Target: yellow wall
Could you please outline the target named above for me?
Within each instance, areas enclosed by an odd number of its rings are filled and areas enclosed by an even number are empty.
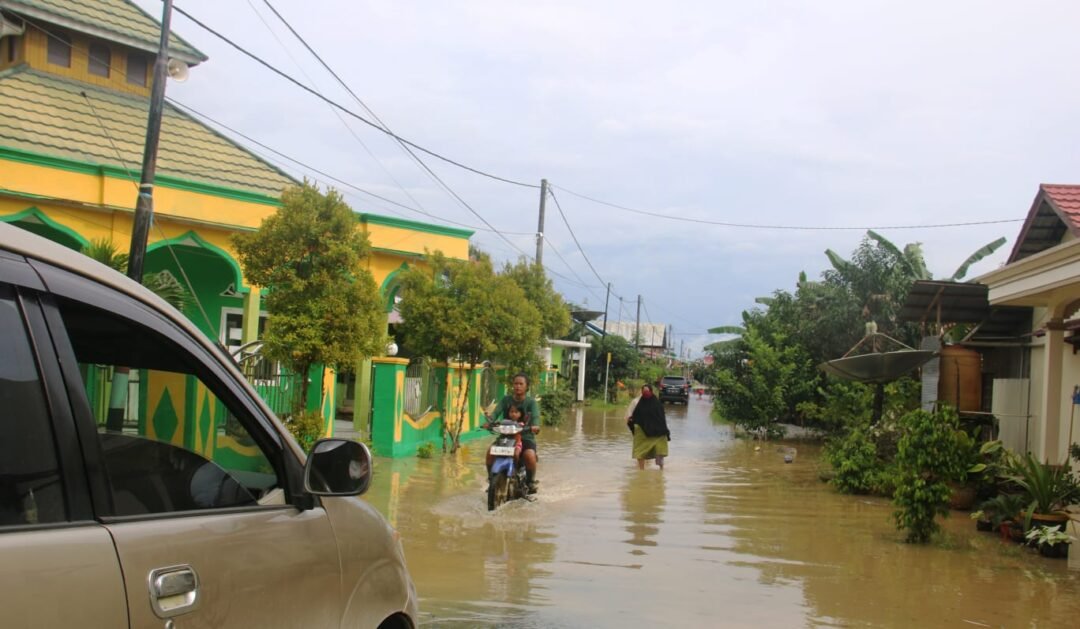
[[[136,182],[103,174],[90,174],[30,163],[0,159],[0,216],[8,216],[36,207],[57,223],[76,232],[88,240],[106,238],[122,248],[129,242],[137,189]],[[160,240],[174,238],[193,230],[206,241],[237,259],[230,238],[236,231],[257,229],[261,222],[277,210],[272,205],[172,187],[159,182],[154,189],[155,222],[148,239],[150,245]],[[416,228],[364,222],[360,226],[367,234],[374,250],[367,266],[379,287],[404,264],[423,264],[421,256],[430,251],[441,251],[449,257],[464,259],[468,257],[468,236],[434,233],[418,223]]]
[[[373,247],[417,254],[424,254],[425,250],[434,251],[441,251],[450,258],[467,259],[469,239],[460,237],[430,233],[393,226],[374,224],[364,224],[370,240]]]
[[[103,175],[95,175],[12,161],[0,161],[0,190],[8,190],[115,209],[134,208],[138,190],[137,182]],[[221,197],[211,194],[177,189],[158,183],[154,191],[154,209],[156,215],[164,217],[170,216],[191,221],[253,229],[258,227],[262,220],[277,210],[274,206]]]
[[[71,67],[59,66],[48,62],[47,47],[50,36],[34,27],[27,25],[24,34],[18,38],[18,52],[15,61],[8,61],[8,38],[4,38],[0,47],[0,69],[26,62],[32,67],[57,75],[124,92],[149,96],[153,61],[153,55],[145,52],[138,51],[147,61],[147,71],[146,86],[133,85],[127,82],[127,69],[128,53],[134,49],[115,43],[64,30],[59,27],[49,27],[50,32],[67,34],[71,39]],[[91,41],[107,46],[111,53],[109,78],[88,73],[89,48]]]

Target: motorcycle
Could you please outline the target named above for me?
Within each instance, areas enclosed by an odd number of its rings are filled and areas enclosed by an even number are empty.
[[[494,460],[491,467],[487,492],[488,511],[494,510],[504,503],[519,498],[529,498],[525,466],[515,462],[515,452],[520,452],[518,441],[525,426],[511,420],[501,420],[489,425],[489,430],[497,436],[489,451]]]

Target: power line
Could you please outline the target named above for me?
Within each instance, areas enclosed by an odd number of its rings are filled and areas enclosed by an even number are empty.
[[[553,191],[549,187],[549,193],[556,206],[561,217],[578,249],[581,253],[584,260],[602,285],[606,286],[607,282],[601,277],[586,255],[566,217],[566,216],[558,200]]]
[[[539,188],[538,185],[517,181],[492,174],[466,165],[428,149],[400,136],[372,121],[356,113],[330,98],[326,97],[237,44],[227,37],[207,25],[178,6],[173,9],[183,15],[197,25],[251,59],[305,91],[338,109],[347,115],[354,118],[402,143],[442,161],[467,171],[501,182],[528,188]]]
[[[569,190],[559,185],[560,190],[569,194],[598,204],[633,213],[670,220],[727,227],[749,229],[784,230],[819,231],[841,231],[845,230],[854,231],[878,230],[922,229],[961,227],[1021,222],[1026,219],[1008,219],[920,225],[849,226],[803,226],[772,224],[760,224],[740,223],[702,219],[678,216],[633,208],[598,199]]]
[[[166,96],[167,102],[183,112],[211,123],[296,165],[308,170],[355,191],[400,208],[438,220],[479,231],[498,231],[504,234],[526,236],[531,236],[534,232],[515,232],[491,229],[472,225],[437,216],[367,190],[303,162],[256,139],[188,105]]]
[[[371,158],[410,201],[418,207],[423,214],[435,218],[422,205],[397,179],[367,145],[337,109],[327,104],[327,106],[337,119]],[[318,90],[318,86],[315,80],[305,71],[303,67],[257,9],[251,0],[247,0],[247,4],[279,45],[316,90]],[[267,4],[276,15],[280,16],[272,6]]]

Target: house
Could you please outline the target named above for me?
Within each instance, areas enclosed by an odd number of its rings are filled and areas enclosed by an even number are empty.
[[[1080,357],[1076,354],[1080,339],[1080,240],[1080,185],[1061,185],[1041,184],[1005,266],[975,279],[988,288],[988,300],[991,307],[1019,307],[1031,309],[1031,319],[1024,337],[1023,352],[1014,382],[1002,382],[1016,395],[1001,395],[995,390],[992,412],[1026,417],[1026,446],[1019,449],[1033,452],[1039,458],[1056,464],[1067,460],[1070,444],[1080,440],[1074,409],[1074,394],[1080,384]]]
[[[1080,440],[1074,404],[1080,385],[1080,358],[1075,351],[1080,342],[1080,220],[1080,185],[1041,185],[1005,265],[968,282],[916,281],[898,318],[924,325],[923,349],[940,350],[940,356],[923,366],[923,400],[926,405],[938,400],[947,401],[969,418],[982,419],[997,428],[999,437],[1012,451],[1033,453],[1039,459],[1061,464],[1068,459],[1069,444]],[[939,346],[940,331],[961,323],[948,344]]]
[[[632,344],[636,343],[640,350],[648,357],[656,357],[668,354],[672,346],[670,339],[668,324],[631,321],[606,321],[606,327],[603,321],[591,321],[585,324],[588,331],[595,336],[600,336],[605,333],[620,336]]]
[[[124,252],[130,244],[160,24],[128,0],[57,2],[50,0],[0,0],[0,11],[5,27],[0,32],[0,197],[0,219],[79,251],[94,241],[107,240]],[[169,272],[193,294],[185,313],[203,333],[231,349],[256,342],[267,313],[261,306],[262,289],[246,282],[231,241],[234,234],[255,229],[280,206],[280,193],[299,181],[249,149],[224,136],[168,101],[164,106],[154,188],[154,214],[144,265],[146,273]],[[466,259],[471,231],[368,213],[357,213],[357,228],[366,233],[374,251],[366,263],[384,295],[389,322],[398,291],[397,274],[409,265],[422,264],[426,251],[440,250],[450,258]],[[356,399],[370,413],[371,364],[359,365],[360,382],[338,396],[333,372],[320,369],[307,406],[317,408],[321,397],[327,433],[332,433],[335,402]],[[176,34],[169,34],[170,62],[180,71],[207,62],[207,56]],[[193,409],[177,408],[178,421],[198,422]],[[271,387],[261,391],[273,407]],[[367,418],[356,417],[357,426],[367,427]],[[171,399],[186,399],[179,391]]]

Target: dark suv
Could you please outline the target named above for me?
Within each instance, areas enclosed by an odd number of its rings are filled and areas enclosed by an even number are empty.
[[[687,404],[689,399],[690,391],[690,381],[682,376],[664,376],[660,384],[659,398],[663,402],[680,402]]]

